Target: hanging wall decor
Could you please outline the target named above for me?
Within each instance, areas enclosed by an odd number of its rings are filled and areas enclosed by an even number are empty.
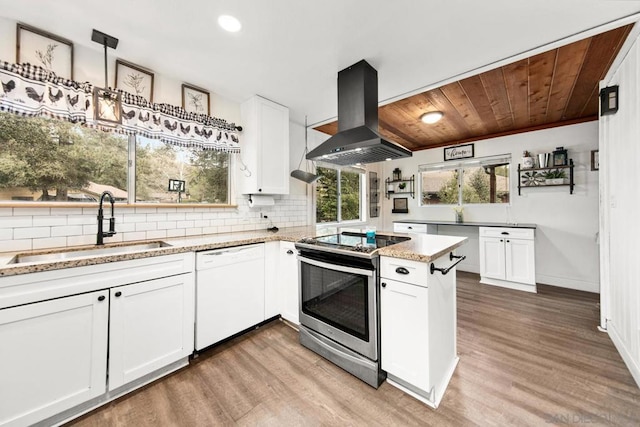
[[[200,114],[210,115],[210,96],[209,92],[194,86],[186,84],[182,84],[182,107],[185,111]]]
[[[21,23],[17,24],[16,45],[16,62],[19,64],[29,64],[44,68],[46,71],[55,73],[58,77],[73,80],[73,43],[68,40],[39,29]]]
[[[150,102],[153,102],[154,77],[154,73],[139,66],[118,59],[116,61],[115,88],[125,91],[134,95],[142,97]]]

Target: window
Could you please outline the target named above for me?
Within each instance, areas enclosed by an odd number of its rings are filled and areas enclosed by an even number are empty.
[[[510,156],[501,156],[476,159],[451,165],[445,164],[420,166],[421,202],[422,206],[442,204],[457,205],[510,203],[509,165],[510,161]]]
[[[24,118],[10,113],[0,113],[0,200],[27,201],[37,201],[92,202],[97,201],[103,191],[110,191],[118,201],[128,201],[162,203],[206,203],[227,204],[229,199],[229,153],[179,147],[137,136],[135,146],[135,167],[129,166],[128,137],[124,135],[109,133],[63,121],[40,118]],[[185,180],[185,193],[167,191],[169,179]],[[128,194],[128,175],[134,178],[136,196]]]
[[[136,201],[141,202],[168,203],[209,203],[224,204],[228,202],[229,164],[229,154],[224,152],[197,150],[175,146],[158,141],[142,137],[136,137]],[[185,193],[172,192],[168,191],[170,179],[185,181]]]
[[[363,201],[364,175],[358,172],[354,172],[346,170],[338,170],[330,168],[318,167],[316,172],[319,176],[316,187],[316,223],[323,223],[353,221],[358,221],[363,218],[362,211]]]

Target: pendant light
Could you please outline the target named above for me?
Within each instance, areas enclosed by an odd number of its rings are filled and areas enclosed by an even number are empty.
[[[94,119],[102,124],[114,126],[122,123],[121,106],[121,94],[116,91],[110,90],[108,85],[107,62],[107,49],[110,48],[116,49],[118,43],[118,39],[94,29],[92,33],[92,41],[99,43],[104,46],[104,63],[105,79],[104,88],[94,87],[93,99],[94,103]]]
[[[307,159],[305,166],[305,170],[301,170],[302,163],[305,159],[308,152],[308,139],[307,120],[307,116],[305,116],[305,148],[301,160],[297,169],[291,172],[290,176],[294,178],[304,182],[308,184],[312,183],[317,180],[319,176],[311,172],[307,171],[309,165],[309,161]]]

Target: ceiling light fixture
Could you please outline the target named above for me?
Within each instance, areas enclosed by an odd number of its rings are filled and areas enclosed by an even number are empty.
[[[222,15],[218,17],[218,24],[225,30],[229,32],[239,32],[242,27],[240,21],[236,18],[230,15]]]
[[[440,111],[434,111],[423,114],[420,119],[425,123],[429,124],[433,124],[439,121],[444,115],[445,114]]]

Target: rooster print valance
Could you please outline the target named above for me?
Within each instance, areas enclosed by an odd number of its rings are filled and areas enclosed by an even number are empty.
[[[115,127],[104,127],[95,121],[93,115],[93,85],[87,82],[81,83],[59,77],[46,69],[28,64],[16,64],[0,61],[0,80],[2,84],[0,95],[0,110],[28,117],[44,116],[125,134],[136,134],[155,139],[174,145],[235,153],[240,152],[239,139],[235,125],[224,120],[201,114],[187,112],[182,108],[166,104],[149,103],[145,98],[119,90],[122,97],[122,124]]]

